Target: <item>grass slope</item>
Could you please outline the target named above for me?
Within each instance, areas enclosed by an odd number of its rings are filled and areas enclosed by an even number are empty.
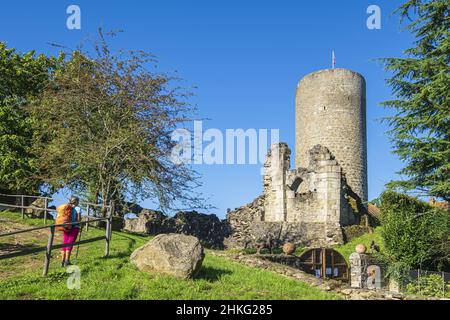
[[[375,228],[373,233],[368,233],[361,236],[353,239],[349,242],[343,245],[337,246],[334,249],[341,253],[345,258],[348,262],[350,256],[355,250],[356,245],[361,243],[365,245],[368,251],[370,251],[370,247],[371,241],[375,241],[376,244],[379,245],[381,250],[383,250],[383,241],[381,233],[381,227]]]
[[[247,267],[220,257],[213,256],[207,249],[201,273],[193,280],[179,280],[172,277],[140,272],[128,259],[133,250],[147,242],[150,238],[118,232],[113,232],[111,256],[103,259],[104,241],[87,244],[80,247],[78,263],[81,270],[81,290],[70,290],[66,287],[69,276],[59,265],[59,252],[54,253],[48,278],[41,277],[43,258],[43,253],[0,261],[0,299],[234,299],[339,299],[339,296],[313,288],[304,283],[264,270]],[[46,245],[46,234],[42,232],[25,235],[21,240],[13,237],[0,238],[0,249],[6,242],[13,243],[19,241],[27,244]],[[0,218],[32,225],[41,225],[41,220],[20,220],[20,214],[2,212]],[[83,238],[99,236],[103,234],[102,230],[91,228],[88,233],[83,233]],[[0,225],[10,224],[1,221]]]

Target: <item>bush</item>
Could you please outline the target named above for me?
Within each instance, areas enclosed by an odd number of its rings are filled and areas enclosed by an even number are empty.
[[[405,195],[396,193],[391,191],[386,191],[381,196],[381,208],[382,236],[384,241],[385,253],[391,264],[404,273],[408,268],[425,268],[431,270],[435,270],[444,271],[449,269],[450,245],[450,213],[444,210],[431,207],[426,203]],[[399,276],[395,276],[396,280],[401,280]]]
[[[419,277],[417,281],[412,282],[407,285],[406,290],[408,294],[417,294],[426,296],[437,297],[441,297],[450,298],[450,285],[446,284],[444,280],[441,276],[435,274]]]

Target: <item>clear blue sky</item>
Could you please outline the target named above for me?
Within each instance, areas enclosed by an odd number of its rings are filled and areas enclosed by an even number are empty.
[[[126,49],[141,49],[152,52],[159,58],[159,70],[170,72],[177,71],[185,80],[184,86],[197,86],[195,102],[198,106],[200,116],[212,119],[204,124],[204,129],[215,128],[222,130],[240,128],[280,128],[280,139],[294,148],[295,139],[294,102],[297,83],[307,73],[330,67],[331,49],[335,49],[338,67],[352,69],[362,74],[367,80],[367,102],[369,193],[369,199],[377,197],[386,183],[393,178],[402,165],[390,152],[391,147],[385,132],[387,127],[376,120],[387,115],[387,111],[379,106],[380,102],[390,98],[390,90],[383,80],[388,76],[374,58],[397,56],[412,44],[412,38],[400,25],[398,16],[391,14],[403,1],[389,0],[241,1],[222,0],[208,1],[132,1],[64,1],[53,1],[3,1],[0,10],[0,40],[21,51],[35,50],[49,54],[56,52],[48,43],[52,42],[74,47],[86,36],[95,34],[99,26],[106,30],[123,29],[124,33],[114,40],[114,46]],[[234,208],[252,201],[263,190],[259,165],[201,165],[194,168],[203,175],[201,192],[219,209],[210,211],[224,217],[227,208]],[[82,13],[82,30],[67,30],[66,25],[66,8],[71,4],[80,5]],[[366,28],[367,7],[372,4],[379,5],[382,11],[382,30],[370,30]]]

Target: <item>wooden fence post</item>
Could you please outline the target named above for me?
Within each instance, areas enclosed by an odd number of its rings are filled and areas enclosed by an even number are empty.
[[[445,274],[443,271],[441,274],[443,282],[443,296],[441,297],[445,298],[446,290]]]
[[[22,219],[26,218],[24,216],[24,210],[25,212],[24,207],[24,198],[22,194],[21,197],[21,207]]]
[[[53,243],[55,231],[55,227],[53,226],[51,226],[48,240],[46,252],[44,265],[43,276],[47,276],[49,268],[51,258],[51,254]]]
[[[105,257],[107,257],[109,256],[110,246],[110,235],[109,231],[110,225],[110,220],[108,217],[108,220],[106,222],[106,238],[105,253]]]
[[[112,219],[114,207],[113,202],[111,202],[109,208],[108,217],[106,227],[106,237],[105,252],[105,256],[108,257],[109,255],[110,249],[110,245],[112,225]]]
[[[114,202],[111,201],[110,204],[110,208],[109,225],[109,242],[111,242],[112,236],[113,218],[115,210]]]
[[[45,205],[44,206],[44,223],[46,226],[47,222],[47,215],[48,205],[48,201],[47,196],[44,201]]]
[[[90,206],[91,205],[87,204],[87,214],[86,218],[87,216],[86,232],[88,232],[89,228],[90,212]]]

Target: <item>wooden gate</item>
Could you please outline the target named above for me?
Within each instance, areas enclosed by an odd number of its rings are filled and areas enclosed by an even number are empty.
[[[310,249],[303,253],[299,258],[300,267],[303,271],[321,278],[325,278],[346,281],[349,279],[349,270],[348,265],[344,257],[338,251],[328,248],[316,248],[314,249]]]

